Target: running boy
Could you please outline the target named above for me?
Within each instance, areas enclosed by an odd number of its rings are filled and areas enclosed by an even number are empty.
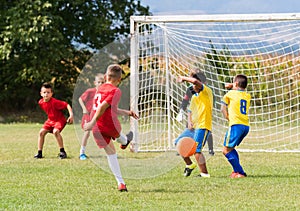
[[[71,106],[67,102],[58,100],[52,97],[53,93],[52,86],[48,83],[44,83],[41,88],[40,94],[42,97],[38,103],[40,107],[44,110],[48,117],[42,128],[39,133],[38,142],[38,154],[35,155],[34,158],[43,158],[42,152],[46,134],[49,133],[53,133],[57,141],[58,145],[60,149],[59,158],[63,159],[68,157],[64,149],[63,139],[61,135],[61,132],[67,123],[73,124],[73,114]],[[66,108],[69,112],[69,116],[67,121],[63,113]]]
[[[104,148],[107,155],[108,161],[110,168],[116,179],[118,183],[118,191],[127,191],[127,188],[121,174],[119,163],[117,157],[116,150],[113,143],[111,139],[115,139],[119,137],[121,132],[121,125],[118,119],[117,115],[128,115],[136,119],[139,117],[132,111],[120,109],[119,110],[118,106],[121,96],[121,90],[117,87],[121,81],[122,73],[122,68],[118,65],[113,64],[113,65],[108,66],[105,76],[107,82],[100,86],[96,94],[93,108],[93,112],[95,112],[91,121],[85,124],[84,127],[85,130],[92,130],[95,141],[99,148]],[[124,148],[129,144],[127,143],[123,148]]]
[[[191,99],[190,106],[188,110],[188,129],[194,133],[193,139],[197,142],[197,147],[195,155],[194,155],[200,170],[200,175],[198,176],[205,177],[210,177],[206,165],[206,161],[204,156],[201,152],[207,140],[207,139],[211,132],[212,128],[212,119],[213,97],[212,90],[204,84],[204,78],[205,76],[203,72],[199,72],[200,76],[195,75],[192,77],[187,77],[181,76],[178,81],[181,82],[185,81],[189,82],[193,84],[193,89],[195,92]],[[185,160],[186,166],[184,172],[184,176],[190,176],[191,173],[196,166],[196,164],[191,161],[190,157],[184,157],[184,162]],[[201,78],[203,81],[202,83]]]
[[[95,80],[94,83],[95,87],[87,89],[79,98],[79,103],[81,107],[83,112],[81,124],[82,128],[84,128],[84,124],[85,122],[89,122],[92,117],[91,118],[92,109],[94,101],[94,98],[99,86],[105,83],[105,75],[101,73],[99,73],[95,76]],[[84,132],[81,143],[80,154],[79,156],[80,160],[86,160],[87,156],[85,152],[86,150],[87,141],[90,135],[90,131],[84,131]],[[133,133],[130,131],[126,136],[120,133],[120,137],[117,141],[121,144],[121,148],[126,148],[129,143],[133,138]]]
[[[248,114],[250,103],[251,98],[250,94],[245,91],[247,84],[247,76],[239,74],[234,77],[233,83],[227,84],[226,83],[225,88],[232,89],[228,93],[224,95],[222,102],[221,111],[223,115],[229,122],[229,128],[225,136],[224,142],[223,153],[232,167],[233,171],[230,176],[232,178],[242,178],[247,176],[242,167],[239,160],[239,156],[235,148],[237,146],[240,144],[249,131],[249,119]]]

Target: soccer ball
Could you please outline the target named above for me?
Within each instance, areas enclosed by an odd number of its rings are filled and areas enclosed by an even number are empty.
[[[178,153],[183,157],[189,157],[195,154],[197,146],[197,142],[192,138],[188,137],[182,137],[178,142],[176,146],[177,150]]]

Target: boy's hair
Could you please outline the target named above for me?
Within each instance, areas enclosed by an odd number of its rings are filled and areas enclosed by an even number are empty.
[[[102,73],[97,73],[95,77],[102,78],[104,78],[104,74]]]
[[[118,79],[122,77],[122,71],[123,71],[121,66],[117,64],[111,64],[113,65],[109,65],[107,69],[107,72],[106,73],[108,78]]]
[[[237,82],[238,87],[245,89],[247,86],[247,76],[246,76],[242,74],[239,74],[235,76],[234,81],[235,82]]]
[[[191,72],[191,76],[194,78],[195,78],[203,83],[207,82],[206,81],[206,77],[203,71],[199,70],[201,69],[195,68],[197,69],[193,69]]]
[[[50,83],[46,82],[44,83],[43,83],[41,88],[51,89],[52,92],[52,85]]]

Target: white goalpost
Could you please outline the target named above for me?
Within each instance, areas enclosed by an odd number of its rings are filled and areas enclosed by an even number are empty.
[[[165,151],[174,150],[174,139],[186,128],[187,116],[180,122],[176,120],[182,100],[188,85],[177,83],[176,80],[179,75],[188,75],[190,69],[197,68],[203,70],[207,78],[207,85],[212,88],[214,95],[213,122],[213,137],[215,150],[221,150],[228,124],[222,116],[220,110],[222,96],[227,92],[224,87],[225,82],[231,82],[234,76],[241,73],[247,75],[249,80],[247,90],[252,96],[250,111],[250,132],[247,137],[239,147],[240,151],[300,152],[300,121],[300,26],[300,13],[291,14],[256,14],[214,15],[164,16],[131,16],[131,23],[130,95],[132,108],[139,113],[140,119],[131,123],[134,137],[133,143],[136,151]]]

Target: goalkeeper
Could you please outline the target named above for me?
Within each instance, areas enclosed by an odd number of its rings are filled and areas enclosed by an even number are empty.
[[[182,101],[179,113],[177,116],[176,120],[180,122],[183,120],[184,112],[185,111],[186,111],[188,105],[190,101],[190,100],[195,92],[193,88],[193,85],[192,85],[188,87]],[[206,78],[204,74],[201,74],[201,72],[199,69],[195,69],[190,72],[190,77],[193,77],[195,74],[197,78],[198,79],[204,83],[206,83]],[[212,134],[211,132],[207,139],[208,149],[209,147],[209,153],[210,155],[214,155],[213,144],[213,139]],[[193,139],[193,133],[192,133],[187,129],[185,129],[183,133],[175,140],[175,145],[181,137],[192,137]]]

